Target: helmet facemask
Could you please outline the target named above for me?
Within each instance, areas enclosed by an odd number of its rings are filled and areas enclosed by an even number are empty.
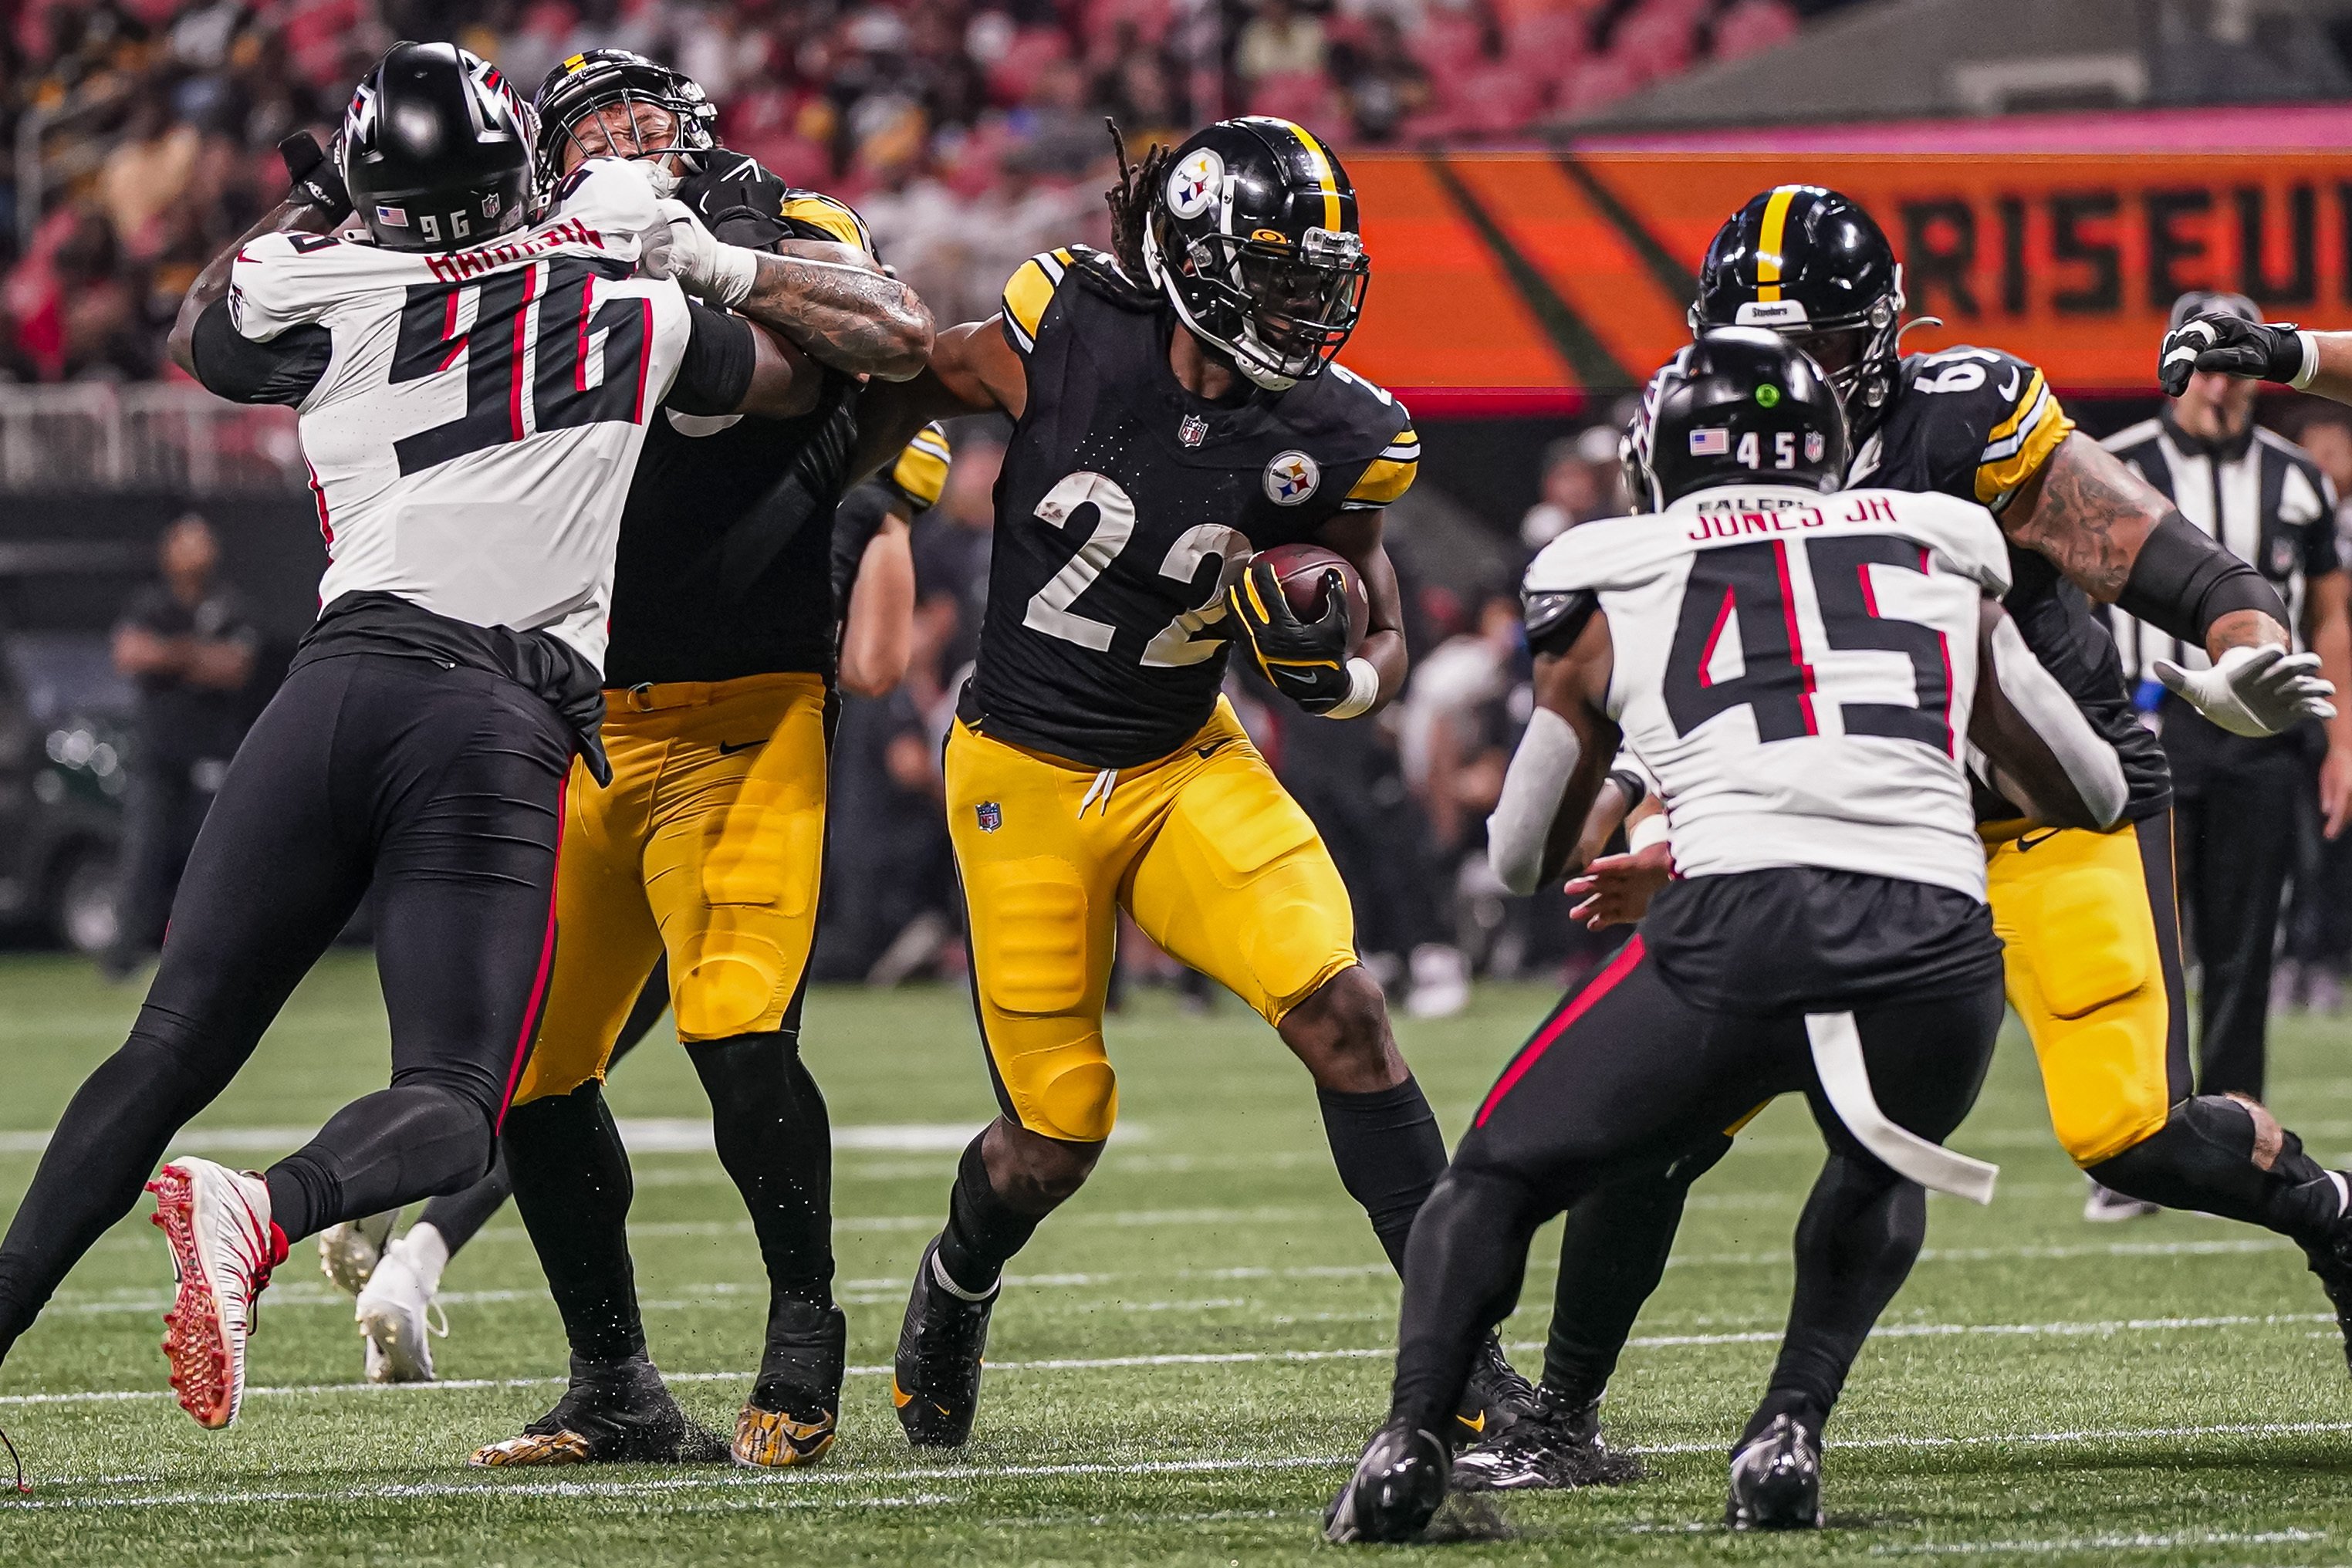
[[[697,171],[696,155],[718,145],[713,128],[717,112],[699,86],[690,79],[645,61],[639,68],[604,67],[601,61],[588,68],[608,78],[604,85],[568,102],[560,79],[541,88],[539,99],[542,121],[539,141],[542,200],[551,195],[566,173],[567,151],[578,153],[580,161],[610,156],[634,161],[676,157],[684,174]],[[666,121],[667,131],[655,129]]]
[[[1358,234],[1309,227],[1297,244],[1262,228],[1250,239],[1213,233],[1201,237],[1173,257],[1162,247],[1169,225],[1156,210],[1144,237],[1145,266],[1191,331],[1228,356],[1244,375],[1265,390],[1283,391],[1320,373],[1346,343],[1360,314],[1370,269]]]

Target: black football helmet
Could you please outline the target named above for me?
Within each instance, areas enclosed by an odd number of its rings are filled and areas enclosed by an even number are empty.
[[[353,206],[381,247],[401,251],[431,252],[467,248],[526,225],[532,204],[535,127],[532,111],[493,65],[450,43],[396,43],[359,85],[344,117],[340,167]]]
[[[1768,327],[1793,338],[1827,372],[1857,431],[1874,425],[1897,384],[1904,298],[1901,267],[1879,226],[1861,206],[1838,193],[1812,185],[1783,185],[1753,197],[1718,230],[1706,255],[1689,321],[1695,334],[1723,327]]]
[[[642,158],[674,153],[694,173],[693,154],[716,147],[717,109],[699,84],[678,71],[626,49],[601,48],[568,57],[551,68],[533,99],[540,124],[538,153],[543,192],[562,179],[565,149],[576,148],[584,154]],[[675,127],[667,142],[645,142],[634,113],[630,119],[627,140],[590,147],[575,134],[582,122],[604,109],[621,104],[653,106],[670,115]]]
[[[1848,458],[1848,427],[1840,400],[1821,367],[1793,341],[1763,328],[1705,330],[1652,378],[1622,447],[1630,489],[1645,510],[1660,511],[1682,496],[1717,485],[1764,483],[1794,485],[1825,493],[1841,489]]]
[[[1230,358],[1241,373],[1261,387],[1279,392],[1317,374],[1338,354],[1358,321],[1370,269],[1360,241],[1353,184],[1336,157],[1308,132],[1286,120],[1254,116],[1219,121],[1194,134],[1171,155],[1144,229],[1143,254],[1147,272],[1192,333]]]

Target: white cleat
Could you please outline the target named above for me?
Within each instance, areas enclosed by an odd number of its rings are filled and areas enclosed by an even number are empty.
[[[359,1295],[380,1260],[400,1212],[396,1209],[379,1215],[329,1226],[318,1236],[322,1272],[338,1289],[355,1297]]]
[[[2083,1215],[2085,1221],[2095,1223],[2115,1223],[2158,1215],[2163,1211],[2159,1205],[2130,1197],[2106,1187],[2091,1177]]]
[[[239,1411],[246,1383],[246,1342],[253,1328],[256,1300],[286,1251],[272,1229],[268,1185],[257,1173],[235,1172],[206,1160],[184,1156],[166,1163],[146,1188],[158,1198],[152,1222],[164,1230],[172,1253],[178,1289],[163,1344],[180,1404],[202,1426],[216,1430],[232,1424]]]
[[[446,1316],[436,1331],[428,1320],[438,1311],[434,1301],[439,1268],[432,1268],[433,1281],[428,1282],[413,1237],[393,1244],[384,1252],[357,1301],[355,1315],[365,1343],[365,1375],[370,1382],[381,1384],[430,1383],[436,1380],[428,1338],[435,1332],[446,1337]]]

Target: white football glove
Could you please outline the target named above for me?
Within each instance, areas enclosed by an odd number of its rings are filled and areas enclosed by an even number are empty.
[[[2166,688],[2191,704],[2209,721],[2235,734],[2258,738],[2276,734],[2307,718],[2334,718],[2333,684],[2318,675],[2319,656],[2310,653],[2290,655],[2283,646],[2272,645],[2257,648],[2240,646],[2227,650],[2210,669],[2191,673],[2167,660],[2156,661],[2153,671]]]
[[[658,202],[659,214],[667,221],[670,243],[665,258],[666,275],[673,277],[688,290],[716,305],[733,307],[748,296],[757,273],[757,252],[719,241],[707,229],[688,205],[671,198]]]

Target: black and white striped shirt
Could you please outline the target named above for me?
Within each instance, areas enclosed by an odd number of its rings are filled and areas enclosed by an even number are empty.
[[[2184,520],[2219,541],[2231,552],[2252,564],[2277,588],[2289,612],[2290,634],[2300,650],[2306,581],[2342,568],[2335,525],[2336,493],[2325,474],[2303,449],[2272,431],[2252,425],[2238,437],[2209,443],[2180,431],[2168,415],[2136,424],[2106,438],[2103,445],[2172,500]],[[2140,681],[2153,680],[2153,661],[2167,658],[2188,669],[2201,669],[2209,664],[2205,652],[2110,606],[2109,616],[2127,674]]]

